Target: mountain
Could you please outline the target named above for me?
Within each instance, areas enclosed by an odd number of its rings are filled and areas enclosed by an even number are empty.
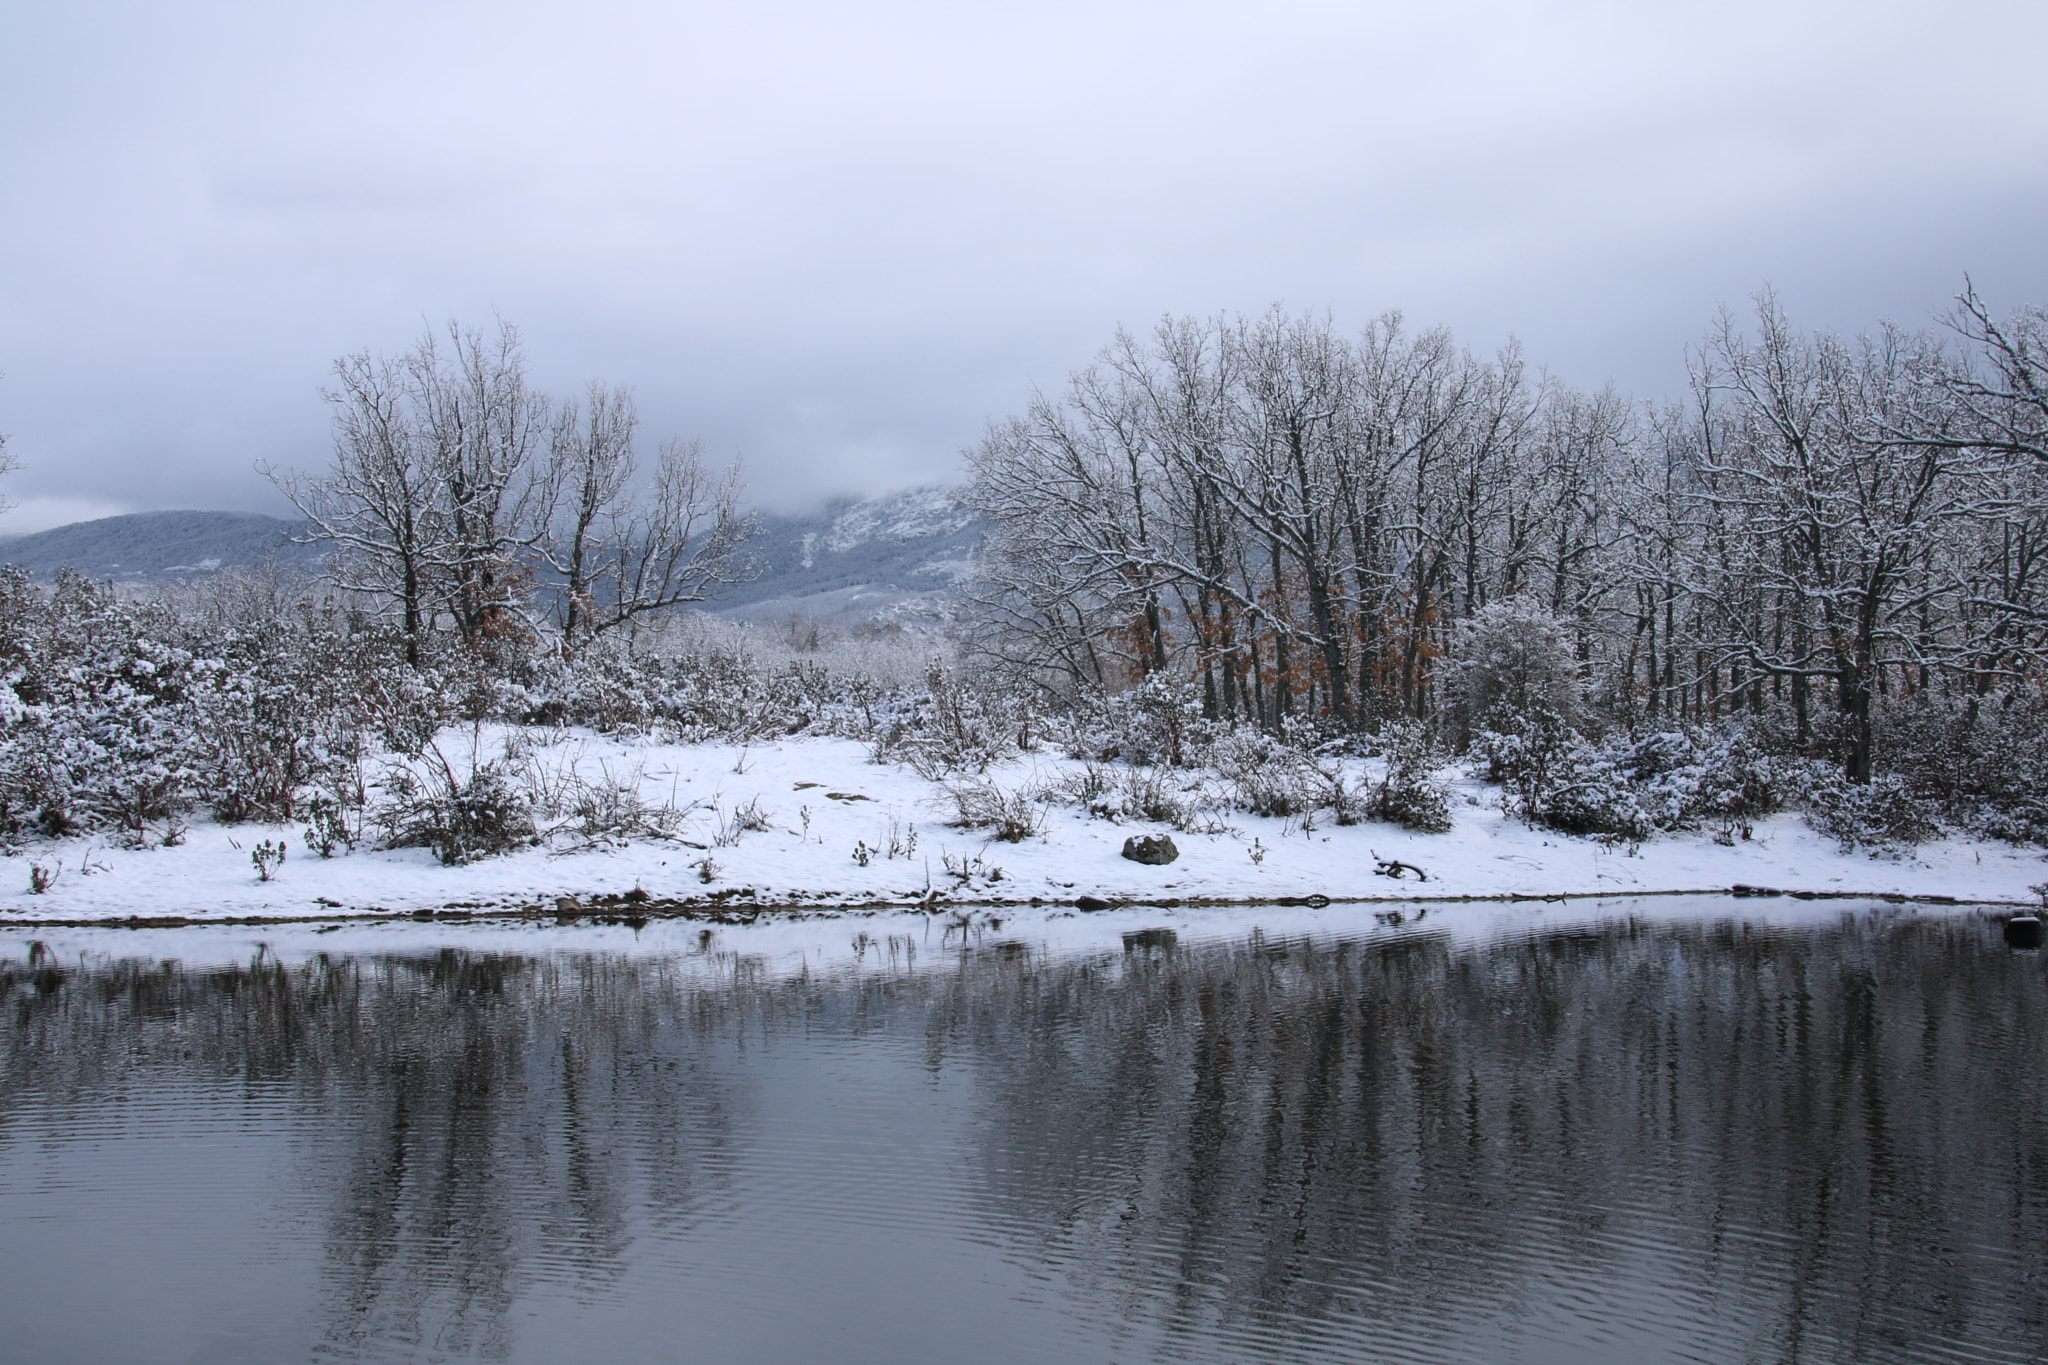
[[[751,547],[764,564],[761,578],[724,596],[712,608],[723,616],[764,622],[784,620],[794,613],[825,621],[940,625],[951,618],[951,590],[971,573],[983,523],[948,487],[932,486],[872,499],[844,499],[829,505],[822,514],[808,517],[761,516]]]
[[[70,567],[92,578],[128,582],[168,581],[203,576],[228,567],[245,567],[273,558],[310,567],[319,559],[316,547],[289,544],[288,538],[302,523],[251,513],[205,511],[158,511],[110,517],[0,539],[0,562],[27,568],[36,579],[47,582],[60,567]]]
[[[705,605],[719,614],[735,619],[779,623],[795,613],[826,622],[939,626],[951,618],[950,592],[972,569],[982,523],[947,487],[933,486],[871,499],[843,499],[807,518],[762,514],[751,546],[763,565],[762,577]],[[59,567],[69,566],[90,577],[132,583],[184,580],[273,558],[310,568],[317,565],[321,547],[290,544],[288,538],[304,524],[247,512],[164,511],[111,517],[0,539],[0,563],[19,565],[46,583]]]

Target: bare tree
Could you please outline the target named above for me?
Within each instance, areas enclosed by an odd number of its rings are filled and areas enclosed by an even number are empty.
[[[476,649],[529,632],[528,603],[551,573],[557,621],[570,648],[653,610],[705,599],[755,572],[743,550],[753,521],[739,510],[740,467],[707,471],[697,444],[665,444],[647,486],[639,488],[633,444],[638,422],[630,391],[593,383],[584,401],[559,409],[527,383],[517,331],[502,321],[491,337],[452,323],[394,359],[358,353],[335,363],[336,386],[323,393],[334,413],[336,455],[328,472],[314,478],[260,466],[311,525],[304,540],[332,547],[328,572],[337,586],[384,603],[401,625],[409,659],[417,664],[426,638],[444,622]]]
[[[2021,309],[2003,323],[1996,318],[1969,283],[1944,321],[1975,353],[1965,357],[1965,363],[1939,372],[1965,426],[1946,433],[1948,439],[1965,444],[1975,444],[2048,463],[2048,311],[2038,306]]]
[[[664,608],[707,600],[721,589],[751,580],[760,570],[744,548],[754,529],[754,518],[738,509],[742,486],[739,461],[716,473],[706,468],[700,444],[671,441],[661,447],[653,476],[644,490],[633,487],[637,464],[632,445],[638,421],[630,390],[593,383],[583,405],[566,404],[556,425],[549,461],[558,492],[555,521],[544,550],[547,563],[563,581],[557,595],[557,617],[567,648],[578,649],[596,636]]]
[[[1512,473],[1544,391],[1526,382],[1511,351],[1496,366],[1475,363],[1435,332],[1409,342],[1389,316],[1353,346],[1322,320],[1273,312],[1255,320],[1165,320],[1146,343],[1125,334],[1072,381],[1063,400],[1036,398],[1025,416],[996,426],[969,459],[976,478],[968,497],[991,521],[978,599],[985,651],[1028,672],[1055,664],[1075,683],[1110,690],[1163,670],[1199,679],[1206,713],[1274,726],[1326,713],[1338,728],[1365,728],[1396,707],[1420,712],[1430,704],[1427,675],[1457,615],[1498,594],[1501,558],[1495,527],[1514,495]],[[1560,582],[1577,599],[1599,538],[1588,534],[1559,550]],[[1613,442],[1596,433],[1571,447],[1605,459]],[[1596,488],[1598,474],[1579,460],[1574,476]],[[1608,406],[1586,406],[1610,427]]]
[[[544,439],[549,403],[527,387],[517,330],[501,322],[493,339],[450,322],[446,345],[430,330],[411,351],[395,359],[359,353],[335,362],[336,387],[322,392],[334,413],[335,457],[326,476],[311,477],[258,465],[312,526],[305,541],[331,545],[330,572],[338,586],[386,603],[399,618],[409,660],[417,664],[425,638],[444,613],[467,642],[477,644],[520,629],[519,610],[531,582],[528,553],[544,534],[555,490],[550,468],[533,457]]]
[[[338,588],[384,603],[398,617],[408,661],[416,666],[433,619],[448,532],[431,442],[421,427],[412,389],[413,370],[405,361],[373,357],[365,351],[335,362],[336,387],[322,392],[333,412],[336,451],[328,474],[315,478],[261,464],[257,467],[289,499],[311,528],[303,541],[331,546],[327,570]]]
[[[630,391],[592,382],[583,407],[572,401],[562,407],[549,456],[562,486],[557,508],[561,524],[549,543],[549,564],[564,580],[558,594],[557,616],[564,637],[575,643],[591,633],[594,612],[593,579],[603,552],[601,542],[605,525],[626,492],[634,471],[632,441],[638,422]]]
[[[427,451],[444,533],[433,547],[446,606],[465,640],[475,646],[523,628],[522,605],[532,586],[531,555],[547,536],[558,479],[552,466],[540,457],[548,434],[550,400],[528,388],[517,329],[501,321],[493,339],[451,323],[446,354],[430,332],[404,360],[409,394]]]
[[[1801,751],[1833,753],[1853,782],[1869,779],[1890,700],[1930,693],[1963,703],[1999,690],[2002,707],[2037,697],[2048,638],[2048,315],[2035,308],[2000,321],[1967,293],[1949,323],[1964,343],[1888,326],[1860,344],[1796,333],[1767,297],[1750,331],[1725,320],[1697,360],[1692,404],[1648,414],[1610,391],[1582,395],[1527,371],[1514,347],[1478,361],[1437,331],[1407,338],[1391,315],[1347,341],[1318,318],[1167,319],[1145,340],[1122,334],[1057,397],[1039,396],[969,453],[972,503],[990,519],[974,601],[984,656],[1062,689],[1115,691],[1157,674],[1196,685],[1211,718],[1368,731],[1393,713],[1426,716],[1439,706],[1446,665],[1471,644],[1456,627],[1506,597],[1529,596],[1568,627],[1592,720],[1702,722],[1788,703]]]
[[[1130,628],[1146,619],[1147,556],[1138,542],[1134,512],[1143,493],[1130,482],[1130,451],[1120,460],[1110,452],[1095,422],[1041,396],[1034,399],[1025,415],[995,425],[967,458],[976,476],[967,499],[989,521],[979,579],[971,591],[979,612],[976,650],[1055,690],[1113,688],[1142,670],[1143,631]],[[1141,636],[1135,658],[1132,634]]]
[[[1905,672],[1923,687],[1935,672],[1969,668],[1945,569],[1988,509],[1986,495],[2002,456],[1936,439],[1900,440],[1896,433],[1914,430],[1939,361],[1932,338],[1888,327],[1855,348],[1831,336],[1800,337],[1767,294],[1759,301],[1757,337],[1743,336],[1725,316],[1712,343],[1712,366],[1695,381],[1733,399],[1730,421],[1701,459],[1699,497],[1713,506],[1729,540],[1714,556],[1722,571],[1696,582],[1722,631],[1720,659],[1738,659],[1756,673],[1833,684],[1844,734],[1843,761],[1848,778],[1862,783],[1872,776],[1874,701],[1889,679]],[[1793,621],[1789,634],[1776,628],[1781,611]]]

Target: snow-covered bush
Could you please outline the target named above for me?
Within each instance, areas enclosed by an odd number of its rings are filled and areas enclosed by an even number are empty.
[[[1522,733],[1481,732],[1474,747],[1493,777],[1502,783],[1509,809],[1529,823],[1570,833],[1604,835],[1639,841],[1657,832],[1713,826],[1724,841],[1750,837],[1754,821],[1781,808],[1790,779],[1786,765],[1768,752],[1756,727],[1734,723],[1715,730],[1681,729],[1591,741],[1553,715],[1539,712],[1526,718]]]
[[[1877,761],[1882,769],[1899,774],[1919,800],[1959,826],[2014,843],[2048,845],[2048,736],[2048,697],[2018,695],[1941,699],[1922,695],[1889,701],[1879,712]]]
[[[907,712],[896,717],[874,736],[874,756],[877,762],[902,762],[932,781],[963,770],[982,771],[993,763],[1035,743],[1033,732],[1039,721],[1033,700],[1006,692],[983,680],[959,675],[944,659],[934,659],[927,674],[925,691],[911,699]]]
[[[1972,803],[1956,813],[1955,818],[1960,825],[1977,833],[2009,843],[2048,847],[2048,797],[2027,794],[2004,805],[1983,801]]]
[[[1383,728],[1381,738],[1384,767],[1380,780],[1370,788],[1365,814],[1371,819],[1394,823],[1416,832],[1441,833],[1451,829],[1452,790],[1440,774],[1444,759],[1427,724],[1411,721],[1392,723]],[[1340,811],[1338,823],[1346,823]]]
[[[1496,714],[1508,728],[1481,727],[1470,736],[1473,755],[1482,761],[1485,778],[1502,786],[1510,810],[1533,822],[1558,783],[1565,780],[1566,763],[1583,740],[1560,714],[1546,709],[1535,708],[1517,715]]]
[[[120,603],[108,587],[65,572],[48,595],[38,591],[19,570],[0,571],[0,669],[7,685],[0,713],[0,838],[35,833],[53,837],[90,829],[113,829],[131,843],[151,842],[153,826],[175,839],[178,818],[203,770],[194,737],[190,694],[195,682],[192,654],[179,645],[173,623],[157,609]]]
[[[1469,743],[1483,731],[1512,737],[1532,727],[1561,724],[1568,728],[1579,722],[1581,705],[1580,671],[1569,624],[1528,597],[1515,596],[1490,603],[1456,627],[1451,660],[1445,670],[1445,715],[1461,743]]]
[[[943,784],[956,805],[957,817],[952,823],[958,828],[989,831],[992,839],[1015,844],[1038,834],[1043,824],[1042,793],[1025,788],[1005,789],[985,776],[958,774],[946,779]]]
[[[1104,762],[1122,760],[1132,764],[1184,766],[1200,762],[1211,735],[1202,718],[1201,695],[1191,680],[1158,671],[1134,687],[1101,700],[1086,702],[1070,734],[1069,756]]]
[[[1576,736],[1550,774],[1548,787],[1533,797],[1524,809],[1532,823],[1571,834],[1608,836],[1636,843],[1648,838],[1660,828],[1612,752]]]
[[[1235,728],[1216,739],[1208,748],[1208,761],[1224,785],[1230,805],[1254,815],[1273,817],[1299,816],[1321,809],[1329,803],[1329,776],[1309,753],[1277,737],[1249,728]]]
[[[836,676],[821,662],[799,658],[776,663],[718,645],[691,652],[660,654],[632,649],[626,640],[606,640],[571,658],[559,656],[537,658],[522,676],[517,694],[508,704],[508,717],[533,725],[577,725],[625,737],[646,736],[677,743],[737,742],[808,733],[868,736],[874,730],[911,719],[907,732],[919,729],[911,703],[858,676]]]
[[[389,764],[378,783],[383,796],[370,816],[386,847],[427,847],[445,864],[458,865],[537,843],[538,836],[530,795],[508,761],[472,762],[464,774],[435,746],[431,745],[416,762]]]
[[[1483,765],[1485,778],[1502,786],[1505,807],[1524,821],[1570,833],[1608,835],[1636,841],[1684,822],[1685,799],[1637,790],[1637,771],[1626,743],[1619,749],[1594,743],[1580,732],[1579,670],[1566,623],[1526,598],[1511,598],[1490,604],[1460,626],[1456,638],[1457,658],[1448,670],[1446,718]],[[1670,823],[1659,824],[1659,808]],[[1645,753],[1654,757],[1658,740]]]
[[[1832,765],[1812,765],[1805,794],[1807,820],[1818,832],[1837,841],[1844,853],[1863,847],[1875,855],[1895,855],[1940,835],[1940,825],[1925,803],[1915,796],[1908,782],[1898,774],[1880,773],[1867,783],[1848,783]]]
[[[1221,729],[1203,722],[1188,696],[1160,687],[1149,702],[1088,713],[1074,725],[1078,739],[1069,748],[1085,757],[1084,766],[1064,779],[1052,797],[1086,809],[1094,818],[1168,825],[1187,832],[1219,832],[1229,810],[1273,818],[1312,817],[1327,810],[1335,824],[1350,825],[1367,819],[1392,821],[1416,830],[1448,830],[1451,791],[1438,773],[1443,759],[1423,724],[1396,725],[1387,730],[1387,765],[1379,780],[1356,781],[1340,765],[1309,745],[1247,726]],[[1120,732],[1134,742],[1107,746],[1113,755],[1135,751],[1153,760],[1099,758],[1105,715],[1146,718],[1167,710],[1178,716],[1181,765],[1172,764],[1164,729],[1133,725]]]
[[[331,858],[338,852],[352,850],[364,837],[365,802],[353,793],[354,800],[317,790],[304,801],[305,826],[302,833],[305,846],[323,858]],[[355,790],[361,791],[359,774]]]
[[[290,821],[306,815],[305,802],[318,792],[333,806],[360,802],[359,764],[368,752],[384,693],[377,681],[396,654],[373,637],[350,635],[331,620],[308,615],[290,626],[261,631],[236,628],[224,633],[194,665],[196,680],[190,694],[196,749],[202,771],[201,795],[220,821]],[[385,723],[418,730],[419,722],[399,717]]]
[[[634,783],[606,781],[586,782],[571,809],[576,837],[587,843],[638,838],[656,839],[671,837],[681,825],[681,815],[670,806],[658,806],[646,800]]]
[[[382,683],[395,656],[380,639],[339,614],[297,608],[252,625],[218,601],[201,602],[203,611],[170,598],[125,601],[108,586],[63,573],[47,594],[12,573],[0,585],[0,655],[6,662],[4,705],[0,703],[0,834],[108,829],[135,846],[178,837],[184,813],[205,806],[223,821],[296,819],[312,789],[343,802],[359,789],[355,768],[372,741]]]
[[[1746,723],[1733,723],[1711,730],[1693,728],[1658,731],[1615,743],[1615,763],[1631,784],[1635,800],[1654,829],[1671,830],[1712,825],[1729,837],[1750,838],[1755,821],[1783,807],[1789,769],[1771,753],[1761,727]]]
[[[816,659],[778,658],[771,666],[727,645],[748,642],[745,630],[647,631],[660,650],[609,640],[573,659],[524,637],[481,652],[451,638],[431,641],[418,665],[407,664],[402,640],[343,606],[312,603],[283,576],[240,576],[137,600],[70,573],[45,590],[19,571],[0,572],[0,841],[108,830],[136,845],[178,839],[188,813],[205,808],[221,821],[303,821],[308,846],[327,856],[377,836],[428,844],[462,857],[521,836],[525,826],[498,796],[518,776],[509,769],[462,782],[434,772],[434,741],[456,722],[577,724],[668,741],[745,740],[799,733],[869,734],[893,726],[904,748],[939,767],[980,766],[1030,739],[1037,713],[937,664],[922,695],[894,692],[867,678],[836,678]],[[388,792],[378,820],[366,820],[366,775],[380,752],[413,761],[411,798]],[[589,794],[577,828],[647,830],[661,823],[606,794]]]
[[[1214,813],[1217,803],[1206,782],[1182,769],[1161,766],[1124,768],[1109,795],[1116,820],[1166,825],[1182,832],[1213,833],[1223,828]],[[1104,803],[1098,803],[1098,814]]]
[[[1185,769],[1090,763],[1044,791],[1043,799],[1064,801],[1085,810],[1090,817],[1115,823],[1133,822],[1166,825],[1181,832],[1218,833],[1227,828],[1216,816],[1220,804],[1208,780]]]

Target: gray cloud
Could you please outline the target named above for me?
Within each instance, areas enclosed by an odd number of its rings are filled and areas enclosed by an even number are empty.
[[[1353,326],[1392,306],[1487,350],[1513,334],[1566,380],[1661,394],[1682,382],[1683,350],[1719,305],[1772,281],[1800,320],[1852,329],[1886,316],[1922,320],[1971,272],[2003,302],[2048,298],[2037,228],[2048,200],[2048,90],[2036,77],[2048,14],[2033,4],[1032,5],[982,11],[955,4],[678,6],[131,4],[76,1],[17,6],[0,49],[0,254],[0,422],[25,466],[5,491],[24,505],[0,530],[79,507],[276,507],[251,461],[321,464],[328,432],[317,389],[336,354],[404,348],[429,318],[505,316],[523,326],[538,379],[565,390],[596,374],[636,385],[651,434],[692,434],[748,456],[755,494],[770,505],[945,476],[984,423],[1086,360],[1119,323],[1142,328],[1164,313],[1312,307]]]

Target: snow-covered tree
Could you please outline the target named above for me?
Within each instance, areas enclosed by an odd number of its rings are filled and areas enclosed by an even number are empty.
[[[695,443],[665,443],[650,480],[639,483],[633,447],[637,421],[629,391],[593,383],[585,401],[558,405],[528,384],[519,333],[502,321],[492,337],[453,323],[396,358],[357,353],[335,362],[335,386],[325,394],[334,415],[335,454],[328,472],[313,475],[263,468],[313,528],[308,538],[332,548],[327,570],[337,587],[377,603],[397,620],[416,666],[432,633],[445,626],[474,651],[530,635],[536,594],[549,601],[570,647],[651,611],[704,599],[749,574],[742,548],[753,523],[738,511],[739,466],[713,473]]]
[[[552,477],[558,481],[554,519],[540,547],[552,575],[557,623],[569,648],[578,649],[598,635],[665,608],[707,600],[721,589],[746,581],[757,571],[744,549],[755,520],[737,507],[741,486],[738,461],[719,473],[707,469],[700,444],[671,441],[661,445],[652,481],[644,488],[636,487],[637,462],[633,446],[638,419],[630,391],[593,383],[584,401],[564,403],[555,426],[549,455]]]

